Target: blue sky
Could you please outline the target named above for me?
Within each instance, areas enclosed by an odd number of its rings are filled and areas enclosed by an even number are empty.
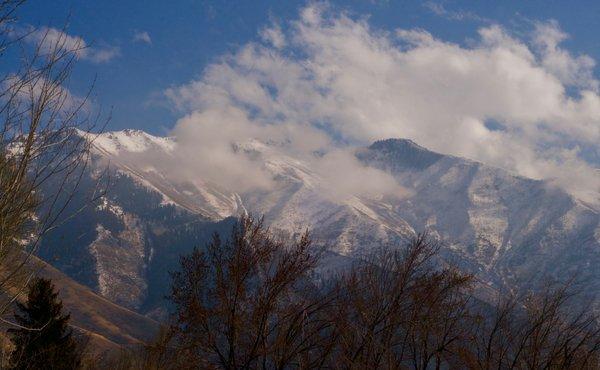
[[[73,76],[71,89],[81,94],[96,75],[97,80],[94,92],[94,102],[106,108],[112,107],[113,117],[108,129],[137,128],[164,135],[181,114],[173,111],[165,101],[161,93],[169,87],[183,84],[200,75],[206,66],[228,52],[233,52],[249,41],[257,39],[259,31],[276,21],[286,28],[286,20],[297,19],[299,9],[306,5],[305,1],[218,1],[196,0],[161,1],[157,0],[135,1],[117,0],[92,1],[78,0],[29,0],[21,9],[20,22],[27,25],[61,27],[69,19],[68,33],[82,37],[89,44],[118,49],[118,55],[105,63],[80,62]],[[477,29],[485,24],[498,23],[518,34],[531,28],[531,21],[555,19],[570,37],[564,44],[573,54],[586,53],[596,60],[600,60],[600,40],[597,36],[600,25],[600,3],[589,1],[484,1],[446,1],[425,3],[416,1],[330,1],[335,9],[347,11],[357,17],[368,16],[372,27],[385,30],[421,28],[444,40],[460,43],[465,43],[476,36]],[[145,33],[150,37],[151,43],[133,40],[135,34]]]

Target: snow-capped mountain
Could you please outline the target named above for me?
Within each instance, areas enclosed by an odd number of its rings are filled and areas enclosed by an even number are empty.
[[[43,241],[42,256],[55,266],[113,301],[147,313],[156,309],[168,286],[168,271],[177,267],[178,255],[204,242],[213,231],[226,231],[233,221],[229,217],[246,212],[263,215],[273,227],[294,233],[309,228],[318,242],[326,243],[332,252],[351,257],[367,252],[378,245],[399,243],[419,232],[426,231],[441,242],[443,257],[477,274],[482,282],[498,288],[529,289],[548,277],[565,281],[575,275],[587,284],[591,295],[600,286],[600,215],[596,209],[546,182],[524,178],[503,170],[465,159],[432,152],[409,140],[393,139],[379,141],[366,148],[356,150],[355,155],[364,166],[380,169],[391,175],[406,192],[377,197],[353,195],[334,197],[323,189],[323,180],[308,162],[290,156],[272,145],[253,140],[236,145],[236,150],[261,164],[273,177],[274,188],[235,193],[217,184],[202,180],[184,181],[172,177],[157,163],[135,160],[141,155],[149,159],[172,155],[177,145],[175,139],[156,137],[140,131],[127,130],[105,133],[93,138],[93,159],[89,177],[82,187],[92,187],[94,177],[108,162],[112,181],[111,189],[95,207],[89,207],[75,219],[67,222]]]
[[[153,165],[139,166],[130,158],[148,155],[167,156],[173,151],[176,144],[173,138],[165,138],[153,136],[138,130],[124,130],[115,132],[109,132],[88,137],[93,143],[93,151],[99,163],[104,164],[109,160],[119,172],[130,175],[133,180],[161,195],[163,204],[172,204],[196,214],[200,214],[211,219],[218,220],[236,214],[241,205],[237,195],[229,192],[222,192],[214,185],[200,181],[196,183],[184,183],[170,180]]]

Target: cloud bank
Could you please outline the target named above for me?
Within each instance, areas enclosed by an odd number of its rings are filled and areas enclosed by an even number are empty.
[[[596,149],[600,139],[600,97],[594,71],[595,61],[587,55],[573,55],[560,45],[567,36],[554,21],[537,23],[526,40],[517,38],[497,24],[479,29],[477,41],[466,46],[444,41],[423,30],[381,30],[372,28],[366,20],[332,13],[326,6],[312,5],[303,9],[298,18],[286,27],[275,26],[261,31],[262,41],[252,42],[208,67],[198,79],[166,91],[166,97],[186,115],[176,123],[173,133],[183,145],[182,165],[194,167],[197,171],[229,178],[232,185],[241,177],[261,178],[257,169],[245,163],[231,164],[240,158],[231,150],[231,144],[252,138],[283,143],[287,153],[318,162],[314,153],[349,152],[352,147],[369,144],[374,140],[393,137],[409,138],[430,149],[477,160],[537,179],[549,179],[585,200],[596,201],[600,187],[600,174],[582,154],[584,149]],[[338,174],[340,183],[356,183],[354,174]],[[361,168],[354,162],[352,170]]]

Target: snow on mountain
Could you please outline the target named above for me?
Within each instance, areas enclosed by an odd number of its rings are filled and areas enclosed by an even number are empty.
[[[567,280],[576,274],[593,287],[599,288],[600,274],[595,267],[600,260],[600,245],[597,236],[600,229],[600,217],[598,211],[581,202],[562,190],[542,181],[528,179],[476,162],[450,156],[439,156],[437,160],[425,160],[411,162],[406,165],[397,165],[402,161],[392,160],[406,152],[406,142],[388,141],[375,143],[361,154],[363,160],[370,165],[391,171],[400,183],[414,190],[414,195],[393,205],[395,213],[417,230],[430,230],[467,260],[479,266],[478,275],[500,286],[531,288],[547,279]],[[415,158],[432,158],[430,151],[420,148],[412,154]],[[420,163],[415,169],[414,162]]]
[[[154,149],[158,149],[168,153],[174,149],[175,145],[174,139],[169,137],[157,137],[146,133],[140,130],[125,129],[121,131],[108,132],[95,135],[88,135],[93,142],[93,146],[98,150],[111,155],[118,155],[124,152],[139,153]]]
[[[155,166],[149,165],[141,165],[131,157],[146,155],[169,155],[174,149],[176,145],[174,138],[166,137],[157,137],[139,130],[128,130],[108,132],[97,135],[88,135],[92,143],[92,151],[100,160],[105,159],[122,173],[128,175],[139,184],[152,190],[161,195],[163,204],[171,204],[181,207],[190,212],[201,215],[214,220],[220,220],[244,211],[238,196],[207,182],[199,181],[191,183],[181,183],[170,179]]]
[[[326,244],[334,254],[351,257],[359,255],[381,245],[401,242],[423,230],[442,243],[442,257],[478,275],[482,281],[498,288],[531,289],[547,278],[567,280],[575,273],[588,284],[591,295],[600,287],[600,217],[598,211],[548,183],[521,177],[503,170],[465,159],[432,152],[409,140],[393,139],[379,141],[366,148],[356,149],[356,156],[362,164],[388,172],[409,193],[372,198],[356,195],[333,197],[323,191],[323,181],[307,162],[284,153],[276,146],[253,140],[237,144],[236,150],[261,164],[272,175],[274,186],[267,190],[255,190],[237,194],[211,182],[198,180],[186,182],[172,178],[158,166],[141,165],[129,159],[131,154],[151,156],[157,153],[168,155],[177,149],[175,139],[156,137],[140,131],[126,130],[102,134],[94,139],[94,164],[101,165],[109,161],[116,174],[116,188],[106,196],[110,198],[87,216],[95,221],[90,227],[84,260],[92,264],[94,273],[86,275],[84,267],[71,260],[57,266],[107,296],[141,310],[155,309],[157,292],[164,288],[164,269],[176,267],[178,254],[188,250],[207,238],[207,230],[221,227],[221,220],[247,212],[264,215],[272,227],[297,233],[309,228],[317,241]]]

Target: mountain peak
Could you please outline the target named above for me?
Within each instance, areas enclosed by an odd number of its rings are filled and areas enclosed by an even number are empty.
[[[371,149],[378,149],[388,147],[410,147],[416,149],[423,150],[427,150],[427,149],[419,145],[411,139],[401,138],[389,138],[376,141],[368,147]]]
[[[120,131],[111,131],[92,136],[91,137],[94,147],[107,153],[115,155],[121,152],[126,152],[137,153],[144,152],[150,149],[158,149],[166,152],[170,152],[174,149],[175,141],[172,137],[159,137],[148,134],[144,131],[132,129],[127,129]]]
[[[380,140],[373,143],[368,148],[357,153],[358,158],[367,163],[373,164],[384,161],[391,170],[396,170],[415,169],[422,170],[430,166],[444,156],[443,155],[429,150],[419,145],[410,139],[395,138]]]
[[[125,129],[121,131],[116,131],[112,132],[115,133],[119,132],[124,134],[128,136],[152,136],[144,131],[137,129]]]

